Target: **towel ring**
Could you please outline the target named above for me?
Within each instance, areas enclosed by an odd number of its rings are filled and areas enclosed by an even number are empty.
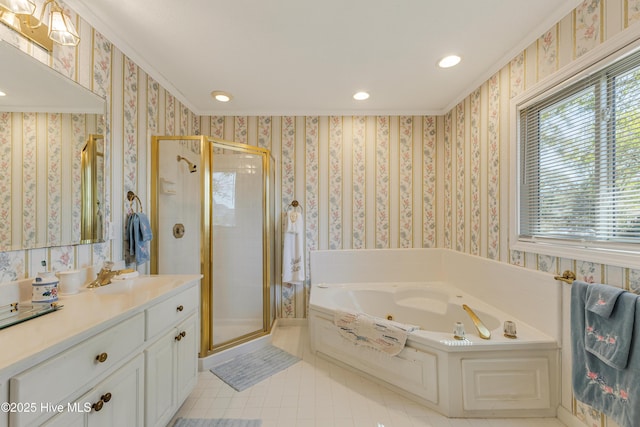
[[[127,194],[127,199],[129,202],[129,212],[131,213],[135,212],[133,205],[134,199],[138,207],[138,211],[139,213],[143,212],[142,208],[142,204],[138,196],[132,191],[128,191]]]
[[[286,212],[289,212],[291,208],[292,209],[295,211],[297,211],[302,212],[302,208],[297,200],[294,199],[287,207]]]

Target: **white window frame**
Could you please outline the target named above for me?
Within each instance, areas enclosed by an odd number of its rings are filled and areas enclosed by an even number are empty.
[[[521,251],[623,267],[640,268],[640,245],[622,244],[607,248],[600,248],[575,241],[557,242],[537,242],[533,239],[521,239],[519,235],[520,207],[520,191],[519,187],[521,172],[519,111],[525,107],[550,96],[627,55],[640,50],[640,33],[632,30],[620,33],[568,65],[547,79],[540,81],[522,94],[512,98],[510,106],[510,156],[509,241],[511,250]]]

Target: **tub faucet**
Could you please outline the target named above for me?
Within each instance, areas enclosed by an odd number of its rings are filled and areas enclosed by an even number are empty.
[[[469,315],[475,326],[478,331],[480,338],[488,340],[491,336],[491,334],[487,327],[483,323],[471,308],[465,304],[463,304],[462,307]]]
[[[111,279],[115,276],[124,273],[132,272],[135,271],[131,269],[117,270],[111,270],[114,264],[114,263],[110,261],[106,261],[97,276],[96,279],[87,285],[87,288],[95,288],[107,285],[111,283]]]

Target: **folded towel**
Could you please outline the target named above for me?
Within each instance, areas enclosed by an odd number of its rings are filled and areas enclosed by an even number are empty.
[[[592,286],[587,287],[587,299],[586,306],[587,310],[606,318],[609,318],[615,306],[618,297],[625,291],[619,288],[611,286],[597,284],[593,284]]]
[[[600,358],[585,349],[585,340],[587,329],[586,318],[587,290],[590,285],[576,280],[571,287],[571,325],[572,365],[572,383],[576,399],[604,413],[623,427],[640,427],[640,405],[637,399],[640,395],[640,298],[633,294],[629,293],[620,296],[617,306],[623,301],[635,299],[635,305],[626,309],[635,312],[631,325],[632,330],[631,343],[627,365],[625,369],[618,369],[606,363]],[[611,317],[615,317],[620,307],[616,307]]]
[[[401,352],[405,345],[409,335],[413,330],[420,329],[417,326],[404,324],[397,322],[375,317],[364,313],[340,310],[336,310],[334,314],[334,323],[339,329],[340,334],[356,345],[364,345],[386,353],[392,356],[396,355]]]
[[[128,240],[128,245],[126,245],[127,252],[125,258],[127,263],[131,263],[135,262],[137,266],[150,260],[150,254],[148,246],[146,243],[153,238],[152,232],[148,218],[144,213],[136,213],[134,212],[129,215],[127,219],[126,234],[126,240]]]
[[[284,235],[283,250],[282,283],[303,284],[305,281],[305,274],[304,221],[301,213],[291,209],[286,215],[286,231]]]
[[[614,288],[616,290],[622,292],[611,292],[606,288],[613,288],[612,286],[597,284],[590,284],[586,286],[585,335],[585,349],[607,364],[618,369],[624,369],[627,364],[631,343],[635,313],[636,295]],[[609,306],[613,308],[605,310],[605,317],[595,313],[592,308],[597,307]],[[612,296],[604,303],[600,302],[605,300],[605,295]]]

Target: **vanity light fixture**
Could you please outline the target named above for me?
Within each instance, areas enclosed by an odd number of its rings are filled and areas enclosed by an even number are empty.
[[[36,6],[34,2],[29,0],[0,0],[0,6],[10,11],[15,14],[24,14],[31,15],[35,12]]]
[[[16,31],[21,32],[21,25],[20,21],[18,17],[15,13],[8,11],[3,10],[5,9],[0,9],[0,22],[6,25],[10,28]]]
[[[34,16],[36,6],[31,0],[0,0],[0,21],[48,51],[53,51],[53,42],[63,45],[72,46],[76,46],[80,40],[76,29],[71,20],[63,11],[62,7],[58,4],[56,0],[46,0],[43,4],[39,17]],[[49,6],[49,13],[48,26],[43,23],[44,16],[46,11]]]
[[[449,68],[454,66],[458,64],[461,60],[460,56],[454,55],[450,55],[443,58],[438,62],[438,66],[441,68]]]
[[[370,96],[369,92],[361,91],[354,94],[353,97],[355,100],[362,101],[368,99]]]
[[[212,93],[211,91],[211,96],[215,99],[220,102],[229,102],[232,98],[232,97],[229,93],[222,91],[213,91]]]

